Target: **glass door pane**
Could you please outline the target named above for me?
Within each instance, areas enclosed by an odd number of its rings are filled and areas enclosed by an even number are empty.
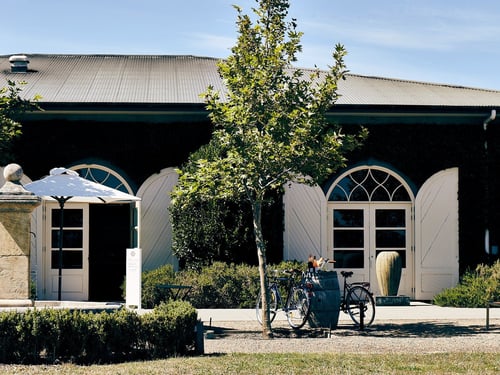
[[[406,268],[406,250],[407,244],[406,213],[406,209],[384,209],[375,209],[375,245],[376,255],[383,251],[395,251],[399,253],[402,260],[403,268]]]
[[[83,224],[83,209],[75,209],[69,208],[63,210],[62,216],[63,220],[61,233],[61,213],[60,209],[56,209],[52,210],[51,221],[51,269],[59,269],[60,240],[62,235],[62,269],[82,269],[83,265],[84,229]]]
[[[365,264],[364,260],[365,234],[365,221],[363,209],[333,209],[333,249],[335,264],[335,268],[364,268]]]

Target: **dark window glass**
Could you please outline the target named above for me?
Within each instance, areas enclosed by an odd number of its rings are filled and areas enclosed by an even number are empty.
[[[408,193],[405,188],[401,185],[402,186],[398,187],[396,191],[394,191],[393,196],[393,201],[397,201],[406,202],[411,200],[411,199]]]
[[[364,252],[361,250],[338,250],[334,252],[335,267],[340,268],[364,268]]]
[[[376,209],[376,227],[405,227],[405,210],[395,209]]]
[[[83,227],[83,209],[64,209],[63,216],[64,222],[62,227]],[[60,218],[61,212],[57,208],[52,211],[52,227],[60,227]]]
[[[363,228],[364,224],[363,215],[363,210],[334,210],[334,226],[337,227],[350,227],[350,228],[354,227]]]
[[[338,186],[336,186],[330,195],[329,201],[347,201],[348,199],[348,198],[345,191],[343,190]]]
[[[350,198],[351,201],[370,201],[369,196],[367,192],[363,186],[357,186],[352,190]]]
[[[364,246],[364,230],[334,230],[334,248],[359,248]]]
[[[376,248],[398,248],[405,247],[406,245],[405,230],[376,230]]]
[[[83,251],[62,251],[62,269],[83,269]],[[59,269],[59,250],[53,250],[51,255],[51,265],[52,269]]]
[[[371,201],[390,201],[390,195],[388,191],[382,186],[379,186],[374,188],[372,193],[371,196]]]
[[[63,230],[63,239],[62,248],[83,248],[83,230]],[[52,248],[59,247],[59,241],[60,229],[52,229]]]

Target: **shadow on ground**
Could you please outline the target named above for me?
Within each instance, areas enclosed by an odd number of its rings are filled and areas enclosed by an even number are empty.
[[[278,338],[323,338],[329,335],[333,337],[361,336],[382,337],[392,337],[409,338],[413,337],[430,338],[461,336],[470,336],[487,333],[490,334],[500,334],[500,326],[494,326],[485,331],[485,325],[471,325],[426,321],[427,322],[391,323],[385,323],[375,324],[362,330],[358,329],[352,325],[340,325],[335,329],[313,329],[305,327],[299,330],[295,330],[287,327],[281,327],[273,328],[274,335]],[[218,338],[222,338],[234,335],[243,338],[256,338],[261,337],[261,331],[256,329],[240,329],[236,327],[209,327]]]

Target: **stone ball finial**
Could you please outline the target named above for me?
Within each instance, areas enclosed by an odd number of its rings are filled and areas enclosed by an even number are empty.
[[[23,170],[21,166],[17,164],[13,163],[8,165],[4,168],[3,174],[6,181],[14,182],[15,183],[19,183],[23,176]]]

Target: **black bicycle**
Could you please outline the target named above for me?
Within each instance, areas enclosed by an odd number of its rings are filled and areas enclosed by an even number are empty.
[[[353,272],[340,271],[344,281],[343,295],[341,297],[340,310],[349,315],[355,324],[362,329],[363,328],[369,326],[374,321],[375,315],[375,303],[372,292],[370,290],[370,282],[358,282],[348,283],[347,279],[353,275]]]
[[[288,271],[283,271],[288,275],[279,277],[276,270],[273,276],[269,278],[268,286],[269,290],[269,296],[270,320],[273,322],[278,311],[284,311],[286,315],[289,324],[293,329],[298,329],[304,326],[308,319],[311,307],[311,301],[310,297],[312,292],[312,284],[309,279],[307,274],[295,269]],[[257,319],[262,325],[262,290],[260,290],[257,297],[256,310]],[[283,300],[280,288],[286,292],[286,300]]]

